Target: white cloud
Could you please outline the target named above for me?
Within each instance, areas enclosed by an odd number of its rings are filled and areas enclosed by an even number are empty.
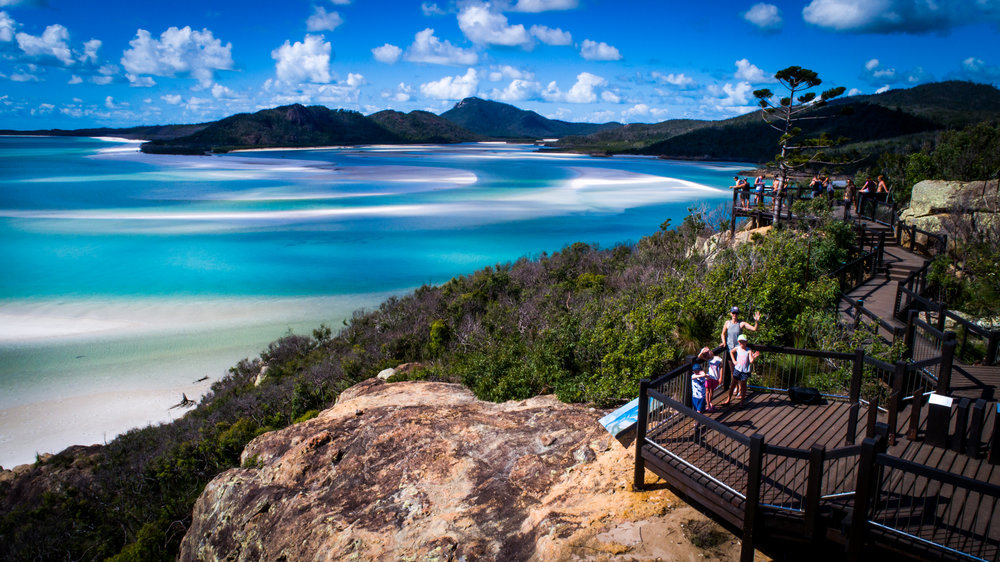
[[[353,0],[330,0],[332,4],[339,5],[350,5],[352,1]]]
[[[328,31],[332,31],[342,24],[343,20],[337,12],[328,12],[321,6],[316,6],[312,14],[306,21],[307,32]]]
[[[387,43],[382,46],[374,48],[371,51],[376,61],[388,64],[393,64],[398,61],[402,54],[402,49],[397,46]]]
[[[331,56],[331,44],[325,41],[323,36],[306,35],[303,41],[292,44],[287,40],[282,46],[272,51],[271,56],[276,61],[276,74],[278,79],[289,84],[312,83],[329,83],[332,79],[330,68]]]
[[[24,71],[18,71],[10,76],[10,80],[17,82],[39,82],[40,78],[37,76]]]
[[[764,71],[752,64],[745,58],[735,62],[737,70],[734,76],[736,80],[745,81],[753,83],[773,82],[774,78],[772,74],[765,73]]]
[[[536,13],[547,11],[576,9],[579,4],[579,0],[518,0],[515,6],[512,7],[512,11]]]
[[[447,13],[442,9],[435,3],[430,3],[424,2],[421,6],[422,11],[425,16],[437,16],[444,15]]]
[[[877,89],[875,93],[878,94],[884,93],[890,90],[890,85],[887,84]]]
[[[156,85],[156,83],[151,77],[147,76],[140,76],[129,73],[126,73],[126,78],[130,81],[130,86],[137,87],[151,87]]]
[[[622,57],[618,49],[603,42],[599,43],[588,39],[583,42],[582,47],[580,52],[582,57],[586,60],[595,61],[609,61],[620,60]]]
[[[651,111],[650,107],[648,105],[640,103],[635,105],[628,109],[622,112],[622,120],[626,122],[631,122],[636,118],[650,115]]]
[[[601,100],[608,103],[621,103],[621,97],[615,93],[609,90],[606,90],[601,93]]]
[[[657,71],[653,71],[651,75],[658,83],[671,85],[683,88],[694,84],[694,80],[682,73],[678,74],[671,73],[665,75]]]
[[[116,107],[112,96],[108,96],[105,98],[105,102],[104,104],[106,108],[111,109],[115,109]]]
[[[577,77],[577,81],[566,94],[565,101],[571,103],[593,103],[597,98],[595,88],[607,86],[607,80],[599,76],[586,72],[582,72]]]
[[[835,31],[848,32],[897,32],[918,33],[946,30],[956,26],[986,21],[1000,22],[1000,9],[993,0],[952,0],[945,2],[926,0],[812,0],[803,10],[803,17],[808,23]]]
[[[92,39],[84,43],[84,53],[79,58],[80,61],[85,63],[89,61],[93,63],[97,63],[97,55],[98,51],[102,45],[102,41],[96,39]]]
[[[231,89],[223,85],[217,83],[212,86],[211,91],[213,98],[230,100],[239,99],[239,95]]]
[[[532,73],[521,70],[509,65],[493,66],[488,76],[488,80],[492,82],[498,82],[507,79],[514,79],[533,80],[534,76]]]
[[[709,96],[702,100],[702,107],[713,109],[716,113],[733,115],[746,113],[755,109],[756,105],[750,105],[753,87],[750,83],[744,81],[736,84],[726,83],[721,87],[714,85],[708,86],[707,91]]]
[[[513,79],[504,90],[494,89],[489,96],[492,99],[507,102],[513,102],[522,101],[535,98],[540,94],[541,86],[538,82],[522,79]]]
[[[83,82],[82,78],[76,75],[72,75],[70,79],[67,83],[68,84],[72,85],[79,84]]]
[[[401,82],[397,87],[396,92],[388,91],[382,92],[382,97],[397,102],[406,102],[411,100],[413,91],[413,88],[408,84]]]
[[[989,64],[985,61],[974,56],[970,56],[962,61],[960,71],[952,75],[961,79],[990,84],[996,84],[1000,83],[1000,66]]]
[[[447,65],[471,65],[478,63],[478,54],[473,51],[460,48],[453,45],[447,40],[443,41],[434,36],[434,31],[431,27],[417,33],[414,42],[407,50],[404,56],[405,60],[412,62]]]
[[[572,44],[572,37],[570,33],[558,28],[550,28],[546,26],[534,25],[530,29],[530,34],[543,43],[555,46],[565,46]]]
[[[43,58],[53,58],[68,66],[72,65],[75,61],[68,45],[69,31],[62,25],[55,24],[47,27],[41,36],[35,36],[25,33],[17,33],[15,37],[19,47],[27,56]]]
[[[171,105],[176,105],[180,104],[182,100],[182,96],[178,94],[166,94],[161,96],[162,100]]]
[[[421,84],[420,91],[424,96],[436,99],[447,100],[460,100],[474,95],[478,86],[478,77],[475,68],[469,68],[464,76],[447,76],[437,81]]]
[[[782,18],[778,7],[772,4],[762,3],[757,3],[751,7],[748,11],[743,14],[744,19],[756,26],[764,30],[776,30],[782,28]]]
[[[93,83],[99,85],[106,85],[111,83],[115,79],[111,76],[94,76],[89,80]]]
[[[861,94],[862,92],[860,89],[856,88],[851,88],[847,93],[847,97],[854,96]]]
[[[4,11],[0,11],[0,42],[11,42],[14,38],[16,27],[16,22]]]
[[[507,17],[502,14],[491,11],[489,4],[469,4],[457,16],[459,27],[469,40],[478,44],[490,44],[506,46],[521,46],[526,48],[532,45],[531,37],[523,25],[509,25]]]
[[[231,54],[231,43],[224,44],[207,29],[196,31],[186,26],[182,28],[170,27],[160,35],[160,39],[154,39],[148,31],[141,29],[137,30],[136,37],[130,41],[130,48],[124,51],[121,62],[128,73],[136,77],[146,75],[171,77],[186,74],[198,80],[200,88],[209,88],[214,80],[214,72],[218,70],[231,70],[234,64]]]

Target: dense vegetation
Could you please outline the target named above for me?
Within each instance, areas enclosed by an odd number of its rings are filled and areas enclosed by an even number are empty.
[[[655,376],[704,345],[717,343],[725,310],[734,305],[765,313],[756,342],[848,348],[831,310],[837,283],[823,274],[850,257],[853,232],[840,221],[823,221],[807,233],[788,229],[757,237],[747,244],[707,254],[691,249],[712,230],[697,212],[674,230],[668,226],[636,243],[602,250],[579,242],[558,253],[487,268],[436,287],[426,286],[405,297],[388,299],[375,311],[355,313],[335,337],[328,328],[317,329],[310,337],[290,334],[270,345],[258,359],[241,361],[190,414],[171,424],[134,430],[101,447],[71,449],[36,465],[28,476],[0,486],[0,559],[81,559],[152,560],[172,558],[190,521],[192,505],[206,483],[222,470],[239,465],[242,448],[255,436],[314,415],[346,387],[402,362],[421,363],[409,377],[463,382],[485,400],[507,400],[554,392],[563,400],[591,402],[605,408],[635,397],[639,378]]]

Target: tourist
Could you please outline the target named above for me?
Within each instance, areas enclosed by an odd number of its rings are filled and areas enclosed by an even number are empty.
[[[715,409],[712,401],[713,397],[713,391],[721,385],[723,360],[712,353],[711,349],[707,347],[703,347],[699,353],[698,358],[700,361],[704,362],[707,368],[707,375],[705,379],[706,399],[706,412],[713,412]]]
[[[850,209],[853,208],[857,194],[857,187],[852,179],[847,179],[846,182],[844,196],[844,204],[846,208],[845,213],[845,217],[850,217]]]
[[[823,178],[823,186],[827,196],[832,206],[834,198],[834,189],[832,181],[828,175]]]
[[[692,387],[692,408],[699,413],[704,413],[706,404],[705,398],[707,374],[703,370],[700,364],[693,364],[692,369],[691,381]]]
[[[867,177],[865,182],[860,190],[860,193],[870,193],[876,186],[875,182],[873,181],[871,177]]]
[[[733,398],[739,398],[740,406],[744,403],[747,397],[747,382],[750,377],[752,366],[756,359],[760,354],[759,352],[750,348],[745,334],[738,337],[738,346],[730,352],[734,367],[734,373],[733,375],[734,383],[727,398],[727,403]]]
[[[772,194],[773,212],[777,214],[779,209],[782,198],[784,185],[780,176],[776,176],[772,184]]]
[[[739,310],[738,306],[733,306],[730,313],[731,315],[730,319],[725,322],[720,336],[722,345],[726,346],[727,354],[731,356],[732,351],[738,347],[738,340],[744,330],[757,331],[761,314],[758,310],[754,314],[755,323],[752,325],[747,322],[739,321]],[[731,394],[722,404],[728,403],[732,397]],[[735,388],[735,383],[730,389]]]
[[[731,186],[732,189],[739,190],[739,204],[741,209],[748,209],[749,205],[749,184],[747,180],[738,176],[734,176],[735,185]]]
[[[819,196],[822,193],[823,185],[822,181],[818,175],[814,175],[812,179],[809,184],[809,187],[812,193],[812,197],[815,198]]]
[[[889,194],[889,189],[886,183],[885,179],[883,175],[878,176],[877,188],[876,193],[882,193]]]
[[[754,189],[755,187],[755,205],[763,205],[763,194],[765,186],[765,179],[763,175],[758,175],[755,180]]]

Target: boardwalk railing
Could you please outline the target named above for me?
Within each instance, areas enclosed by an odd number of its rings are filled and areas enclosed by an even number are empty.
[[[865,541],[873,538],[883,543],[896,544],[923,558],[949,558],[998,561],[1000,554],[1000,486],[886,455],[884,438],[877,437],[864,439],[859,465],[856,502],[850,526],[849,557],[853,560],[863,559]]]

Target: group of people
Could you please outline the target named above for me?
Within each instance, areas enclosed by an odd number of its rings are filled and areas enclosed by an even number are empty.
[[[877,175],[877,182],[869,176],[859,190],[852,179],[847,179],[843,198],[845,205],[854,206],[859,193],[866,193],[889,194],[889,188],[883,175]],[[808,185],[813,197],[827,196],[832,202],[835,192],[833,182],[829,176],[822,176],[816,173]],[[734,176],[734,185],[729,187],[739,191],[739,204],[741,209],[749,210],[751,197],[751,186],[748,179],[738,176]],[[755,205],[762,205],[764,200],[765,180],[765,175],[757,175],[752,188]],[[775,177],[771,187],[772,195],[776,205],[780,199],[783,188],[780,177]]]
[[[747,382],[750,377],[753,364],[760,355],[759,351],[751,349],[744,331],[757,331],[760,319],[760,312],[754,312],[754,324],[739,320],[739,307],[733,306],[730,312],[730,319],[725,322],[720,337],[731,360],[733,382],[724,401],[718,403],[719,407],[738,399],[741,406],[747,396]],[[724,362],[722,358],[715,356],[710,348],[702,347],[697,360],[705,363],[695,363],[692,367],[692,404],[695,410],[702,413],[715,411],[713,400],[714,391],[722,384]]]

